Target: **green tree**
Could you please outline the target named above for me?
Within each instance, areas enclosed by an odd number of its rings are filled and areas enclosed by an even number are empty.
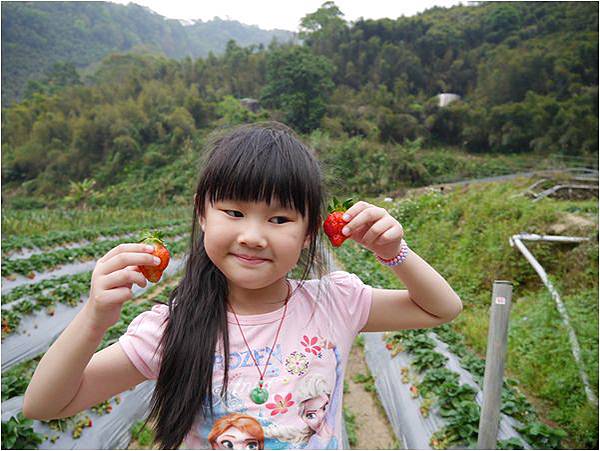
[[[283,111],[285,121],[302,132],[308,132],[319,127],[320,121],[326,111],[326,101],[334,86],[331,78],[335,69],[326,57],[314,55],[308,48],[293,46],[274,49],[269,55],[267,65],[267,83],[262,93],[262,101],[265,106],[279,109]]]

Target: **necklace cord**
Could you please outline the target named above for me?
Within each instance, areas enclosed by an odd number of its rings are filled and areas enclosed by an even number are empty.
[[[273,350],[277,342],[278,337],[287,311],[288,302],[291,295],[291,287],[289,281],[286,280],[288,287],[288,292],[286,298],[284,302],[284,311],[277,330],[273,344],[271,348],[264,368],[262,372],[247,341],[240,324],[236,313],[232,305],[229,302],[229,307],[230,307],[234,315],[237,324],[245,344],[252,358],[259,373],[260,378],[258,383],[262,389],[262,382],[264,379],[264,375],[268,366]]]

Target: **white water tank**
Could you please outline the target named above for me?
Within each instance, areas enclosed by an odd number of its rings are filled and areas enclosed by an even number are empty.
[[[461,98],[459,95],[451,93],[442,93],[437,96],[439,101],[438,104],[439,107],[444,107],[451,103],[452,102],[460,99]]]

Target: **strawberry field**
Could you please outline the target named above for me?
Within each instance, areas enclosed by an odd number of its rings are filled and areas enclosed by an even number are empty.
[[[395,202],[367,199],[388,209],[404,226],[408,244],[446,277],[463,300],[464,311],[454,322],[428,330],[407,330],[361,336],[370,375],[349,375],[377,394],[401,447],[444,449],[471,446],[477,441],[491,290],[493,279],[512,280],[514,287],[498,449],[559,449],[563,447],[592,448],[598,445],[597,408],[586,402],[560,321],[546,291],[530,268],[510,246],[507,237],[518,232],[547,233],[568,214],[581,217],[572,233],[594,237],[590,242],[549,249],[541,243],[532,249],[547,266],[569,309],[582,347],[584,364],[597,394],[598,334],[597,201],[545,199],[535,204],[517,193],[531,181],[525,180],[512,183],[475,185],[442,194],[432,191]],[[163,230],[173,258],[162,283],[144,288],[133,286],[134,298],[124,304],[120,321],[107,331],[99,350],[116,342],[136,315],[152,307],[152,300],[166,301],[169,291],[175,286],[188,240],[188,210],[167,211],[151,220],[149,212],[96,212],[97,223],[93,225],[94,211],[68,216],[49,211],[46,223],[30,211],[10,212],[3,216],[2,273],[2,449],[127,448],[133,440],[140,447],[149,447],[152,431],[140,428],[154,384],[149,381],[70,418],[45,422],[25,419],[21,413],[23,395],[40,358],[85,303],[95,260],[117,244],[134,240],[140,230],[153,227]],[[401,288],[399,281],[367,252],[349,241],[332,253],[339,268],[352,272],[374,287]],[[354,413],[348,408],[344,415],[349,428]]]
[[[554,285],[560,290],[581,346],[585,370],[597,397],[598,387],[598,200],[548,199],[535,203],[520,194],[532,180],[519,179],[514,182],[494,183],[457,187],[450,191],[424,190],[417,196],[409,196],[398,202],[372,201],[385,208],[404,225],[407,243],[443,275],[463,300],[464,311],[451,323],[428,330],[408,330],[378,334],[365,334],[366,358],[372,370],[376,387],[396,432],[411,447],[444,449],[458,447],[473,447],[477,443],[492,285],[494,280],[511,280],[514,286],[501,410],[498,449],[560,449],[564,447],[596,449],[598,445],[597,406],[588,402],[569,345],[568,335],[549,293],[531,267],[509,243],[510,234],[524,231],[549,235],[559,229],[563,235],[588,236],[590,240],[580,244],[551,245],[539,243],[530,247],[551,276]],[[336,261],[375,287],[401,288],[401,284],[390,271],[383,270],[368,251],[350,243],[335,250]]]
[[[134,298],[124,304],[120,321],[108,330],[98,350],[115,343],[135,317],[152,306],[152,301],[166,301],[179,269],[185,248],[188,244],[188,221],[158,217],[151,221],[143,218],[149,214],[142,211],[120,218],[120,226],[102,224],[77,231],[51,229],[62,223],[55,211],[49,215],[54,221],[29,223],[27,214],[16,212],[13,216],[9,213],[5,230],[20,224],[23,229],[29,227],[40,232],[27,234],[4,234],[2,246],[2,449],[18,449],[123,448],[130,442],[135,421],[144,416],[153,384],[147,382],[69,418],[50,421],[34,421],[23,418],[21,411],[23,396],[38,362],[44,353],[81,308],[89,295],[91,273],[97,259],[120,243],[136,241],[141,230],[155,228],[162,230],[172,254],[172,261],[160,285],[149,284],[145,289],[133,285]],[[95,212],[81,212],[77,218],[70,218],[75,223],[87,223]],[[96,216],[114,224],[115,213],[98,212]],[[188,216],[179,211],[180,219]]]

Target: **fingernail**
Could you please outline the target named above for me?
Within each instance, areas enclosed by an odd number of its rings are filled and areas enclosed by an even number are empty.
[[[160,264],[161,260],[160,258],[156,257],[154,257],[154,261],[156,264]]]
[[[148,251],[154,251],[154,246],[148,245],[146,247],[147,252]]]
[[[350,233],[350,229],[348,227],[344,227],[342,230],[342,232],[344,235],[348,235]]]
[[[345,220],[348,221],[350,218],[351,217],[347,214],[345,214],[341,217]]]

